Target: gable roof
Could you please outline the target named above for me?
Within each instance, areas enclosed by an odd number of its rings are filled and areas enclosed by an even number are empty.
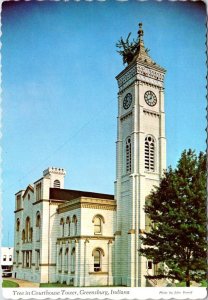
[[[33,193],[34,193],[34,188],[29,184],[25,191],[23,195],[23,197],[24,199],[29,190]]]

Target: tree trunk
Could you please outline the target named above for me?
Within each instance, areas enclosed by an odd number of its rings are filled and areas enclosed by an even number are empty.
[[[187,269],[186,272],[186,287],[190,287],[190,282],[189,269]]]

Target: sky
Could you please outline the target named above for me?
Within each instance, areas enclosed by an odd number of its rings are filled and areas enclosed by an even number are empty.
[[[64,168],[67,173],[65,180],[65,188],[114,194],[114,187],[116,160],[117,84],[115,77],[125,67],[115,45],[121,36],[125,39],[130,31],[132,39],[137,37],[138,23],[143,22],[145,48],[151,49],[149,54],[154,61],[166,69],[165,88],[166,131],[167,143],[167,165],[175,167],[182,151],[189,148],[195,149],[197,153],[205,150],[206,129],[206,57],[205,53],[206,9],[202,2],[188,2],[124,1],[109,0],[105,1],[80,1],[58,2],[53,1],[4,2],[2,9],[2,135],[1,143],[2,149],[2,179],[3,233],[2,246],[13,246],[14,227],[15,193],[41,177],[43,171],[50,166]]]

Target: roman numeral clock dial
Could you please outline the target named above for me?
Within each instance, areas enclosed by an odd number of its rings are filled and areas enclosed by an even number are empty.
[[[128,109],[131,105],[132,101],[132,95],[129,93],[128,92],[124,98],[123,103],[123,107],[124,109]]]
[[[146,91],[144,95],[145,102],[150,106],[151,106],[151,107],[156,105],[157,101],[157,98],[155,94],[151,91]]]

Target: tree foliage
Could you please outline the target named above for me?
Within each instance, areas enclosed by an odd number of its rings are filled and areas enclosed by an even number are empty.
[[[129,33],[125,41],[124,41],[122,37],[121,38],[116,44],[116,47],[120,49],[122,49],[117,51],[123,58],[123,62],[125,65],[125,63],[129,64],[132,61],[135,54],[137,50],[138,46],[138,40],[134,40],[134,38],[132,42],[129,41],[131,34],[132,33]]]
[[[194,151],[190,150],[183,152],[176,168],[172,170],[171,166],[165,173],[161,181],[159,186],[152,191],[146,204],[144,210],[151,222],[151,228],[150,232],[146,232],[141,238],[143,246],[140,250],[140,255],[146,256],[147,259],[153,260],[153,263],[159,264],[158,273],[153,276],[147,276],[147,278],[157,279],[162,278],[168,278],[175,279],[186,282],[186,286],[190,286],[190,281],[194,281],[198,282],[206,278],[207,264],[207,233],[206,226],[207,222],[206,207],[206,155],[201,153],[197,156]]]

